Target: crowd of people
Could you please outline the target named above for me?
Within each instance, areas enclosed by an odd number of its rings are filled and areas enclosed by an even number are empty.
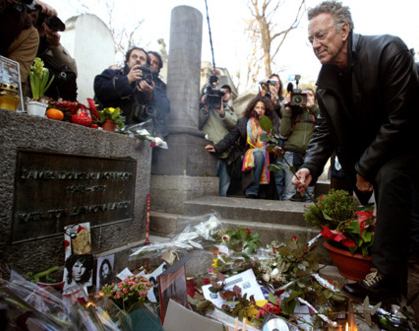
[[[217,175],[220,179],[219,196],[227,196],[233,180],[239,180],[241,193],[250,199],[305,200],[332,155],[333,174],[341,185],[354,192],[362,204],[366,204],[374,192],[377,220],[372,257],[376,271],[361,282],[346,285],[343,290],[348,297],[361,301],[366,295],[374,302],[396,298],[406,293],[408,247],[406,238],[412,237],[413,249],[419,251],[418,171],[419,167],[418,144],[414,143],[418,125],[419,89],[418,71],[412,53],[400,38],[388,35],[369,36],[353,33],[354,26],[349,8],[334,0],[323,2],[308,11],[309,26],[308,36],[314,52],[322,65],[317,82],[317,90],[306,88],[296,92],[292,88],[286,97],[279,75],[275,74],[262,80],[259,93],[249,102],[242,117],[238,118],[231,105],[231,87],[227,85],[219,86],[219,78],[214,74],[200,96],[199,126],[209,141],[205,148],[217,158]],[[107,69],[95,77],[94,86],[97,101],[103,107],[120,107],[126,117],[126,124],[150,121],[156,134],[165,136],[166,132],[166,117],[171,108],[166,93],[166,84],[157,77],[163,64],[160,54],[135,46],[127,52],[124,67]],[[31,3],[14,0],[0,0],[0,54],[20,63],[22,84],[26,83],[29,69],[35,56],[49,56],[59,60],[77,76],[76,63],[62,46],[58,32],[44,21],[39,21],[39,15],[56,16],[56,11],[39,0]],[[262,135],[275,133],[278,138],[278,149],[271,151]],[[264,116],[272,121],[273,132],[265,132],[262,123]],[[284,165],[272,174],[269,166],[274,163]],[[79,276],[69,270],[69,282]],[[293,98],[293,92],[299,96],[297,103]]]
[[[56,10],[47,4],[39,0],[0,0],[0,55],[6,57],[19,63],[23,95],[30,97],[31,91],[28,82],[29,71],[34,61],[35,57],[39,57],[54,78],[51,85],[44,95],[55,100],[59,98],[69,101],[77,101],[77,64],[60,42],[61,37],[59,32],[65,30],[65,25],[57,16]],[[166,117],[170,110],[170,103],[166,95],[166,84],[160,79],[159,74],[164,62],[159,53],[154,51],[147,51],[139,47],[134,47],[127,51],[123,69],[113,65],[95,77],[94,82],[95,99],[100,110],[106,107],[120,107],[124,113],[127,125],[145,122],[150,123],[148,127],[153,135],[163,137],[167,134]]]

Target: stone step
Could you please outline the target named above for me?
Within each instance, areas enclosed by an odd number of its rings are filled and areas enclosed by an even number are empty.
[[[249,199],[238,197],[207,196],[184,202],[184,215],[191,216],[195,216],[215,212],[223,219],[238,220],[246,222],[253,222],[300,226],[306,226],[303,216],[304,207],[305,203],[288,201],[282,201],[255,199]]]
[[[243,227],[248,228],[253,232],[259,233],[263,243],[269,243],[274,240],[285,242],[295,236],[301,240],[307,241],[314,237],[319,231],[311,227],[304,221],[303,214],[305,204],[300,202],[247,199],[245,198],[231,197],[208,196],[191,200],[185,202],[185,214],[181,215],[158,212],[150,212],[150,233],[155,235],[169,237],[181,232],[188,225],[206,221],[209,214],[215,214],[222,223],[225,229],[235,229],[238,227]]]

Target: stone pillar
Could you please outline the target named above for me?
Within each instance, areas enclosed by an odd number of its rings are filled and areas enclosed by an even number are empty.
[[[179,6],[172,9],[167,83],[168,87],[167,92],[171,105],[171,109],[168,118],[169,135],[166,139],[169,146],[169,150],[154,149],[152,166],[151,193],[152,200],[151,209],[155,211],[174,213],[183,213],[183,202],[190,199],[211,194],[215,196],[218,192],[218,179],[215,175],[216,158],[210,155],[203,147],[208,143],[198,128],[199,116],[200,78],[202,35],[202,14],[194,8],[186,6]]]

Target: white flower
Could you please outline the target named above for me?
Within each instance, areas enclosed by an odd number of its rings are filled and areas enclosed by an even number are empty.
[[[267,274],[263,274],[262,277],[263,281],[268,282],[269,282],[270,278],[271,277]]]
[[[159,146],[163,144],[163,140],[161,138],[157,137],[156,138],[155,136],[154,141],[157,147],[158,146]]]

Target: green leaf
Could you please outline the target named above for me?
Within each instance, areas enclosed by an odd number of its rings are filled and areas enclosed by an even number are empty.
[[[270,141],[270,139],[268,135],[266,134],[260,134],[260,140],[264,142],[266,142]]]
[[[272,122],[268,117],[264,115],[259,121],[260,123],[261,128],[265,131],[268,132],[272,129]]]
[[[270,302],[275,305],[279,304],[278,303],[276,298],[273,293],[269,293],[268,300]]]

